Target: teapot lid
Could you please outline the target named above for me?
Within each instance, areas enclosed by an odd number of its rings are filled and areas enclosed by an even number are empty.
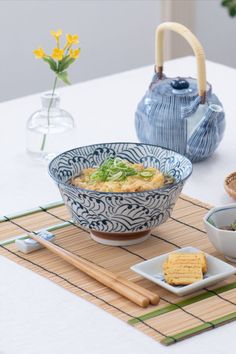
[[[165,76],[161,79],[160,80],[157,73],[154,77],[154,78],[150,87],[150,88],[152,92],[156,96],[163,96],[170,97],[174,96],[177,98],[182,98],[188,97],[191,101],[191,99],[195,99],[198,95],[198,84],[196,79],[190,77],[186,78],[181,77],[171,78],[166,78]],[[207,92],[210,90],[211,86],[207,83]]]

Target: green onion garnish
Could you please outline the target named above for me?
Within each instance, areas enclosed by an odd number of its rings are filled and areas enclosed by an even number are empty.
[[[153,175],[155,174],[150,171],[142,171],[141,173],[140,171],[140,176],[145,178],[149,178],[155,176]]]
[[[139,177],[143,179],[150,179],[155,175],[156,171],[155,169],[149,167],[144,169],[141,164],[138,168],[128,161],[122,159],[118,157],[112,157],[107,159],[97,168],[95,172],[92,173],[89,178],[91,182],[95,182],[118,181],[124,181],[130,176],[135,176]],[[175,178],[169,175],[165,175],[165,180],[164,185],[172,184],[175,180]]]
[[[123,172],[121,171],[119,172],[118,172],[114,174],[110,177],[107,179],[110,181],[116,181],[122,179],[123,175]]]
[[[166,174],[164,176],[164,184],[167,185],[173,184],[175,182],[175,178],[173,176]]]
[[[115,157],[117,158],[109,158],[103,162],[100,166],[95,172],[90,175],[90,180],[93,181],[103,181],[101,182],[110,181],[121,181],[125,180],[128,176],[131,176],[138,175],[138,172],[132,166],[132,164],[127,161],[121,159],[121,158]]]

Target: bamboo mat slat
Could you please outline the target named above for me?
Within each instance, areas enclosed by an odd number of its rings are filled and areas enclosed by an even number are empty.
[[[126,247],[112,247],[101,245],[90,239],[89,232],[73,224],[66,208],[61,202],[53,203],[24,212],[0,217],[0,254],[27,268],[43,276],[128,323],[148,335],[166,345],[172,344],[189,337],[232,321],[236,319],[236,279],[235,275],[213,287],[205,289],[181,298],[145,279],[130,270],[131,266],[141,261],[190,245],[223,259],[209,242],[201,220],[210,206],[182,194],[177,202],[172,215],[167,222],[153,230],[148,240],[140,244]],[[40,250],[26,255],[17,251],[14,241],[15,237],[25,238],[28,232],[41,230],[46,229],[56,234],[56,244],[105,268],[118,273],[152,291],[160,293],[161,301],[157,306],[150,305],[147,309],[142,309],[73,267],[45,249]]]

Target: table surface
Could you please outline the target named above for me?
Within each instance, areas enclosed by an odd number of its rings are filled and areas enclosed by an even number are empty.
[[[229,352],[232,348],[232,341],[236,328],[236,323],[232,323],[176,344],[170,347],[165,347],[128,325],[36,274],[0,256],[0,275],[1,279],[0,296],[0,353],[48,354],[83,353],[137,353],[199,353],[203,354],[211,352],[218,353]],[[61,106],[72,114],[77,123],[76,146],[86,145],[91,143],[119,141],[137,141],[134,126],[134,114],[136,106],[146,90],[153,74],[153,67],[150,66],[58,89],[61,95]],[[59,192],[48,176],[46,167],[30,160],[25,152],[25,125],[30,114],[40,108],[40,96],[38,94],[0,103],[0,115],[2,119],[0,135],[2,171],[0,181],[0,215],[30,208],[60,199]],[[235,94],[236,70],[213,62],[207,62],[207,79],[213,85],[213,90],[223,103],[226,115],[226,131],[223,141],[213,156],[207,160],[194,165],[193,174],[184,187],[184,193],[214,205],[224,204],[233,202],[225,193],[223,186],[224,177],[236,168],[235,147],[236,115]],[[179,75],[196,77],[196,65],[194,57],[185,57],[170,61],[165,63],[165,72],[169,77]]]

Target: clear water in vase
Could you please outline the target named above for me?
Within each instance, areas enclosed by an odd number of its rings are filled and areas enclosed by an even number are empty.
[[[59,105],[60,101],[59,95],[55,92],[53,97],[51,93],[46,93],[41,96],[42,104],[42,109],[32,114],[27,123],[27,132],[26,136],[27,142],[27,152],[31,158],[43,161],[49,161],[59,153],[72,147],[73,141],[75,141],[75,126],[73,118],[67,111],[60,109]]]

